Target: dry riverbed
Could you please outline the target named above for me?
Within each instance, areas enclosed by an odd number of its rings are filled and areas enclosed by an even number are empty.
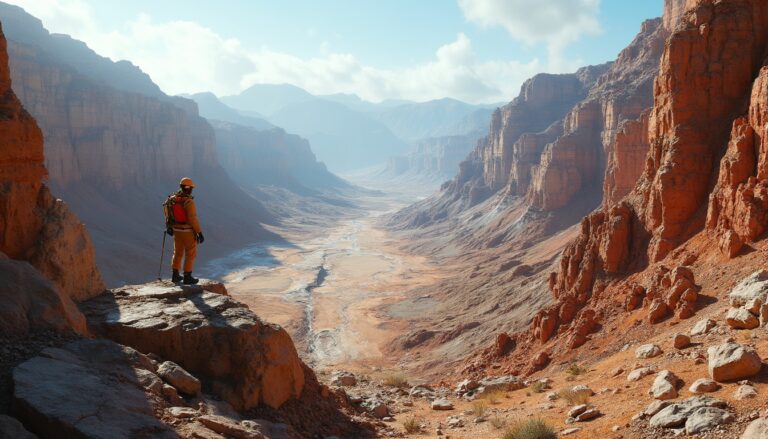
[[[399,359],[386,354],[386,344],[407,329],[410,323],[419,316],[385,313],[385,306],[402,301],[412,289],[431,284],[446,276],[445,270],[422,257],[406,254],[397,249],[402,243],[389,237],[386,232],[374,226],[379,216],[405,205],[403,198],[383,196],[358,200],[365,209],[359,214],[341,220],[325,228],[294,226],[277,231],[294,245],[271,245],[262,249],[259,264],[228,273],[223,278],[231,295],[246,304],[265,320],[277,323],[286,328],[295,340],[303,358],[314,367],[322,369],[342,367],[347,369],[364,371],[379,368],[387,369],[399,366]]]

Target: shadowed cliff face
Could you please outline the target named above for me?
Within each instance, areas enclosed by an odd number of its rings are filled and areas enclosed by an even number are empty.
[[[43,182],[48,175],[44,164],[43,136],[35,121],[23,107],[11,88],[11,82],[5,38],[0,33],[0,136],[2,140],[0,144],[0,251],[13,259],[25,260],[31,263],[67,295],[76,300],[90,297],[102,291],[104,286],[95,264],[94,254],[89,235],[79,220],[62,201],[52,196],[48,188]]]
[[[80,43],[63,36],[48,34],[37,20],[15,7],[0,7],[0,19],[10,24],[9,41],[10,62],[15,91],[39,122],[46,140],[46,162],[49,166],[51,184],[72,206],[93,233],[99,266],[109,284],[145,281],[156,276],[163,225],[161,204],[167,194],[175,190],[182,175],[192,177],[197,183],[198,209],[207,240],[198,263],[221,256],[255,241],[273,236],[262,228],[260,222],[271,222],[271,217],[257,201],[243,192],[232,182],[218,162],[213,128],[198,113],[193,101],[163,95],[145,74],[132,65],[112,62],[99,56]]]

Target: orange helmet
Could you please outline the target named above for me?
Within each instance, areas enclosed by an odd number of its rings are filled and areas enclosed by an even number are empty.
[[[185,177],[180,180],[180,186],[187,186],[192,187],[194,188],[195,186],[191,178],[187,177]]]

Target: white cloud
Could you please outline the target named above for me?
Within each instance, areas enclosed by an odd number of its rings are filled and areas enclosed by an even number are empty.
[[[66,33],[84,41],[97,52],[114,59],[127,59],[142,68],[167,93],[211,91],[219,95],[234,94],[255,83],[291,83],[317,94],[336,93],[355,93],[368,100],[399,99],[424,100],[452,97],[470,102],[492,102],[507,101],[518,94],[520,83],[543,68],[538,59],[523,62],[515,60],[499,60],[479,62],[475,59],[471,41],[465,34],[459,33],[455,40],[436,49],[434,58],[408,68],[385,69],[363,64],[352,54],[334,52],[328,43],[321,43],[316,57],[302,58],[265,47],[257,48],[245,47],[238,39],[225,37],[197,23],[186,21],[157,22],[146,14],[130,20],[118,29],[103,30],[98,25],[93,13],[84,0],[11,0],[42,20],[50,31]],[[577,30],[567,30],[568,35],[577,35]]]
[[[567,62],[563,56],[563,52],[567,46],[585,35],[594,35],[600,33],[601,29],[598,18],[600,0],[457,0],[466,19],[484,26],[503,26],[514,39],[530,44],[543,42],[547,45],[549,57],[548,63],[550,70],[571,70],[575,61]]]

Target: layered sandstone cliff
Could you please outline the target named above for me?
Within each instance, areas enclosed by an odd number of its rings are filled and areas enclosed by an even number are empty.
[[[209,260],[271,235],[259,225],[272,219],[260,203],[235,186],[218,162],[213,128],[198,113],[193,101],[163,95],[146,75],[128,63],[115,63],[94,53],[84,45],[65,36],[49,34],[38,20],[16,7],[5,5],[0,10],[0,19],[7,24],[11,70],[15,91],[40,125],[46,140],[46,159],[52,187],[67,200],[88,226],[93,235],[100,269],[109,284],[145,281],[156,276],[163,228],[161,204],[167,194],[175,190],[182,175],[196,180],[198,207],[207,239],[198,267]]]
[[[697,297],[694,274],[687,265],[695,262],[698,256],[687,251],[673,251],[706,228],[702,238],[717,244],[728,257],[736,256],[744,245],[760,238],[765,230],[766,213],[765,162],[763,141],[767,74],[763,65],[768,54],[768,4],[754,0],[738,0],[727,2],[709,0],[686,5],[689,9],[683,14],[671,7],[681,20],[667,41],[655,84],[653,109],[628,131],[616,138],[642,136],[643,125],[647,124],[650,146],[641,176],[630,193],[617,201],[615,196],[606,197],[603,207],[582,220],[579,236],[565,248],[557,271],[549,280],[555,302],[535,316],[531,332],[520,336],[534,344],[546,343],[557,334],[556,342],[577,348],[600,321],[610,318],[600,311],[603,301],[621,301],[628,311],[643,306],[651,324],[673,314],[680,319],[690,317],[696,310]],[[614,167],[608,172],[618,177],[622,170]]]
[[[96,267],[93,248],[88,234],[83,225],[62,201],[53,197],[44,182],[47,172],[44,163],[43,136],[35,121],[23,107],[12,90],[5,38],[0,35],[0,113],[0,136],[3,140],[0,144],[0,251],[11,258],[29,261],[68,296],[76,300],[87,298],[99,293],[105,288]]]

